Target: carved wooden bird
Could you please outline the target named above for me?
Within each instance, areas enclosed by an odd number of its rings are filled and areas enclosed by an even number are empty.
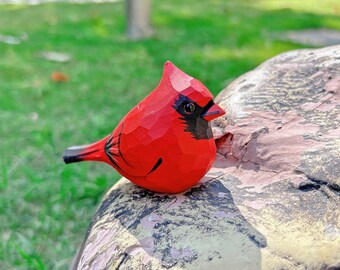
[[[158,86],[143,100],[139,103],[124,117],[111,134],[101,140],[90,145],[71,147],[66,150],[63,157],[65,163],[84,161],[99,161],[108,163],[122,175],[139,186],[157,192],[176,193],[184,191],[196,184],[206,173],[211,168],[216,156],[216,149],[210,124],[211,120],[224,114],[224,110],[213,102],[213,96],[203,84],[185,73],[168,61],[164,66],[163,76]]]

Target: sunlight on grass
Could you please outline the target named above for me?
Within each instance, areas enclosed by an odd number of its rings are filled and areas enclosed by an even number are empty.
[[[339,1],[337,0],[311,0],[307,1],[295,0],[254,0],[251,5],[255,7],[267,10],[271,10],[288,9],[294,10],[297,12],[309,12],[319,14],[323,14],[339,16],[340,12]]]

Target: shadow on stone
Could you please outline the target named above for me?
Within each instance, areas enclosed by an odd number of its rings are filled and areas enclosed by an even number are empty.
[[[219,267],[228,266],[236,269],[242,265],[242,269],[260,269],[261,261],[260,248],[266,247],[266,239],[253,227],[246,220],[236,206],[230,192],[218,179],[214,179],[190,190],[183,194],[175,195],[156,194],[137,187],[126,181],[117,188],[111,190],[103,201],[94,218],[90,228],[85,247],[81,253],[83,258],[79,258],[79,267],[90,266],[101,264],[103,270],[115,266],[115,269],[140,265],[148,266],[148,269],[155,269],[177,267],[182,267],[186,269],[197,269],[197,267]],[[111,249],[116,251],[105,257],[99,254],[107,253]],[[107,233],[109,227],[112,233]],[[92,251],[86,249],[90,246]],[[88,256],[90,251],[93,256]]]

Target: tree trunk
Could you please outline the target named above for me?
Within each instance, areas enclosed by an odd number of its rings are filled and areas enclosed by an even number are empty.
[[[153,32],[150,21],[151,9],[151,0],[126,0],[127,22],[127,36],[131,39],[135,40],[145,38],[151,36]]]

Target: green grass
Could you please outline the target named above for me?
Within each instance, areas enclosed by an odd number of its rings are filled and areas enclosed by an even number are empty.
[[[29,38],[18,45],[0,44],[0,239],[0,269],[66,269],[81,242],[91,218],[100,199],[107,189],[119,179],[119,175],[107,165],[95,163],[84,163],[65,166],[61,158],[64,149],[70,145],[90,143],[108,134],[125,114],[157,85],[161,75],[163,62],[170,60],[188,73],[200,79],[215,95],[233,79],[280,52],[300,48],[297,44],[275,40],[275,34],[288,30],[326,27],[340,29],[340,4],[338,0],[319,1],[310,0],[308,4],[300,5],[301,1],[278,0],[230,1],[218,0],[194,0],[153,1],[153,22],[156,32],[153,38],[135,42],[127,40],[124,35],[124,6],[122,2],[101,4],[47,4],[35,6],[15,5],[0,5],[0,34],[19,36],[24,32]],[[53,51],[66,52],[72,56],[72,60],[66,63],[49,62],[39,56],[42,51]],[[55,71],[65,72],[70,78],[69,82],[57,84],[50,81],[50,74]]]

